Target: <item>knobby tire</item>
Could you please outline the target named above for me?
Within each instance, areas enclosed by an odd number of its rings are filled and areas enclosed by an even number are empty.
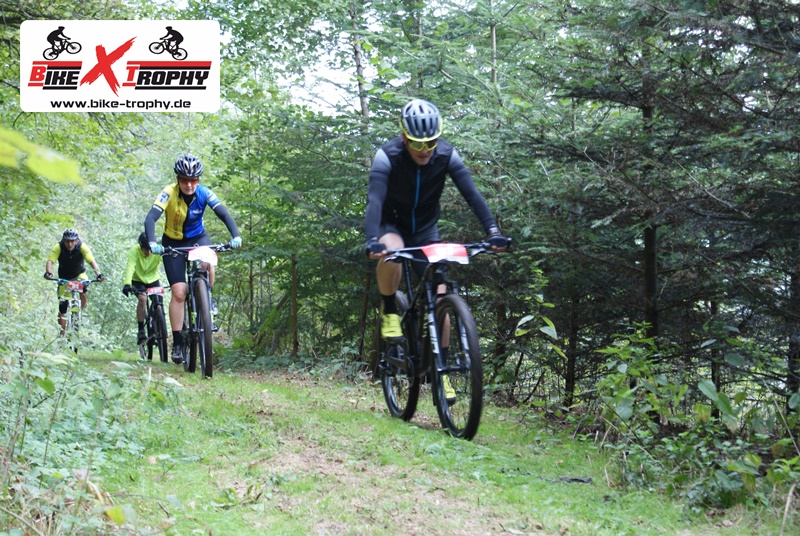
[[[192,373],[196,372],[197,356],[195,327],[192,321],[193,311],[191,303],[192,297],[187,294],[185,302],[184,320],[182,333],[183,337],[184,369],[187,372]]]
[[[193,360],[200,365],[203,377],[211,378],[213,373],[212,338],[213,325],[210,310],[209,295],[207,283],[204,279],[196,279],[194,285],[194,289],[195,303],[197,308],[195,320],[195,330],[190,351]]]
[[[162,304],[156,304],[153,311],[153,319],[152,319],[154,330],[155,343],[158,349],[161,362],[169,362],[167,338],[168,334],[164,311]]]
[[[452,436],[469,440],[473,438],[477,432],[481,417],[483,401],[483,379],[478,334],[475,322],[467,304],[460,295],[450,294],[440,300],[435,310],[440,345],[443,340],[443,331],[447,329],[446,320],[449,315],[449,349],[445,366],[451,371],[442,373],[433,365],[434,400],[441,423]],[[456,393],[455,403],[447,403],[443,378],[445,374]]]
[[[390,345],[380,335],[380,319],[377,330],[380,343],[380,365],[381,381],[385,400],[390,413],[394,417],[407,421],[411,419],[416,412],[420,389],[420,380],[415,368],[403,370],[386,360],[387,353],[403,358],[408,359],[410,344],[414,335],[410,322],[402,322],[403,334],[406,340],[403,344]],[[403,292],[397,292],[396,299],[398,313],[402,316],[408,308],[408,300]]]

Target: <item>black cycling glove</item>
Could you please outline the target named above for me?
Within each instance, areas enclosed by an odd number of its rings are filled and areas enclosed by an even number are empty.
[[[133,289],[131,285],[124,285],[122,292],[127,298],[133,290]]]
[[[370,238],[367,242],[365,248],[365,253],[368,257],[372,254],[379,254],[387,250],[386,246],[382,243],[378,242],[377,238]]]
[[[491,246],[499,248],[505,248],[509,247],[511,242],[511,238],[503,236],[496,228],[491,233],[489,237],[487,237],[486,242],[490,244]]]

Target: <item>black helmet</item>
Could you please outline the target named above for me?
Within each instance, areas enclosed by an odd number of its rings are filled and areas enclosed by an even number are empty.
[[[438,108],[430,102],[420,99],[414,99],[405,105],[402,109],[400,124],[404,133],[409,139],[416,141],[429,141],[438,138],[442,131],[442,122]]]
[[[142,249],[150,249],[149,243],[146,236],[146,233],[142,232],[139,236],[138,241],[139,244]]]
[[[79,237],[77,230],[73,228],[69,228],[64,231],[62,238],[64,240],[77,240]]]
[[[200,177],[204,171],[204,167],[200,159],[191,154],[185,154],[177,159],[174,165],[175,174],[190,177]]]
[[[59,25],[58,30],[62,30],[66,28],[64,26],[60,26]]]

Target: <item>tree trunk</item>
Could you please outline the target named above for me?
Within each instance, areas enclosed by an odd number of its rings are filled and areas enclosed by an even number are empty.
[[[787,407],[787,411],[791,411],[788,405],[789,398],[800,390],[800,328],[797,324],[797,322],[793,322],[792,331],[789,342],[786,385]],[[795,304],[800,297],[800,274],[796,271],[791,273],[790,278],[790,303]]]
[[[573,295],[570,300],[569,312],[568,333],[567,363],[565,373],[565,381],[564,406],[569,407],[573,404],[576,385],[577,352],[578,342],[578,322],[577,313],[579,301],[579,297]]]
[[[371,266],[368,266],[365,272],[364,290],[363,294],[361,310],[359,318],[359,333],[358,356],[362,361],[366,361],[364,354],[364,342],[366,337],[367,327],[367,319],[369,308],[369,303],[370,295],[369,291],[371,286]]]
[[[657,298],[658,289],[657,280],[657,229],[656,225],[651,225],[644,229],[644,298],[645,320],[648,324],[647,337],[656,337],[659,333],[658,311]]]
[[[299,345],[298,324],[297,320],[298,316],[298,289],[297,266],[297,259],[296,254],[291,254],[291,267],[292,295],[291,326],[293,342],[292,345],[292,352],[293,358],[297,358],[299,351]]]

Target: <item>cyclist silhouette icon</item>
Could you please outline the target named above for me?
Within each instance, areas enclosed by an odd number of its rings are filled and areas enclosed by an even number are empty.
[[[170,26],[166,26],[167,34],[149,45],[150,52],[156,54],[160,54],[165,51],[169,52],[175,60],[184,60],[188,55],[187,51],[179,46],[183,41],[184,39],[181,33],[175,30]]]
[[[52,45],[43,52],[43,57],[48,60],[56,60],[60,54],[65,51],[71,54],[76,54],[81,51],[82,47],[80,43],[70,40],[63,32],[65,26],[59,26],[57,29],[49,33],[46,39]]]

